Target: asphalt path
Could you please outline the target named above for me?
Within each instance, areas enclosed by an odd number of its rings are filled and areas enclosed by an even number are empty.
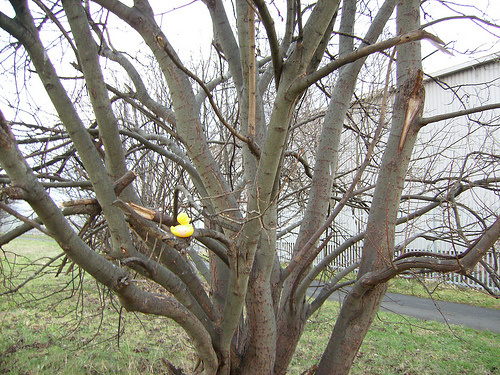
[[[416,318],[426,321],[428,320],[455,325],[462,325],[476,329],[500,333],[500,310],[486,308],[463,304],[439,301],[425,298],[415,297],[391,293],[387,293],[384,298],[381,307],[382,310]],[[329,298],[332,300],[342,301],[346,292],[336,292]]]

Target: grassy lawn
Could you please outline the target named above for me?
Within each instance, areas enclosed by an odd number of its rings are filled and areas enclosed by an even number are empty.
[[[99,288],[90,278],[76,268],[55,278],[53,274],[62,260],[57,260],[52,268],[47,268],[47,274],[41,274],[23,288],[24,296],[13,294],[0,296],[0,374],[169,374],[166,360],[189,371],[195,359],[191,343],[181,329],[167,319],[120,311],[119,305],[107,291]],[[500,335],[456,326],[450,328],[440,323],[426,322],[380,311],[354,363],[352,374],[500,374]],[[311,317],[289,369],[289,374],[299,374],[317,362],[328,341],[339,307],[339,303],[328,301],[318,313]],[[3,247],[6,257],[1,254],[0,294],[12,286],[3,278],[6,274],[15,278],[19,282],[27,276],[18,274],[27,262],[41,256],[54,257],[61,252],[53,242],[22,239]],[[23,249],[23,258],[14,256],[8,252],[15,247]]]
[[[421,281],[411,278],[397,278],[390,281],[388,292],[397,293],[426,298],[432,298],[437,300],[467,304],[483,307],[496,309],[500,309],[500,299],[495,298],[481,290],[456,286],[439,281],[429,280]]]
[[[380,312],[367,335],[355,361],[351,374],[388,374],[428,375],[471,374],[500,374],[500,335],[452,325],[452,331],[443,324],[432,322],[423,322],[416,319]],[[299,374],[319,360],[322,351],[326,345],[335,322],[332,318],[338,309],[338,304],[328,302],[317,315],[313,316],[301,340],[290,369],[290,374]]]
[[[389,281],[388,292],[408,295],[417,297],[430,298],[437,300],[472,305],[480,307],[491,308],[500,310],[500,299],[494,297],[482,290],[458,286],[447,283],[438,278],[430,279],[425,279],[421,277],[416,278],[398,277]],[[357,276],[353,272],[347,276],[347,279],[353,279]]]

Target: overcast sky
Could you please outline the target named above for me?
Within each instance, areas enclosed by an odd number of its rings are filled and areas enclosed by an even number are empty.
[[[212,31],[209,14],[203,3],[199,0],[152,0],[155,13],[158,14],[158,22],[169,39],[182,58],[186,62],[200,54],[208,55],[212,38]],[[457,20],[438,23],[427,30],[437,35],[446,43],[451,43],[452,48],[462,52],[477,52],[474,54],[449,56],[441,52],[437,52],[424,61],[426,73],[431,73],[495,52],[500,52],[499,29],[491,28],[487,31],[470,21]],[[453,4],[465,4],[458,9],[464,14],[472,14],[481,18],[484,11],[493,18],[500,17],[500,0],[453,0]],[[130,47],[141,43],[140,38],[133,32],[124,33],[125,26],[113,26],[116,33],[112,41],[115,48],[124,51],[135,52]],[[432,0],[424,4],[424,10],[436,18],[436,14],[451,15],[449,11],[436,0]],[[10,119],[18,119],[23,117],[22,113],[17,113],[1,100],[0,104],[4,107],[5,115]],[[12,9],[7,0],[0,0],[0,10],[13,17]],[[435,47],[425,41],[421,43],[424,56],[435,51]],[[40,113],[44,111],[43,101],[46,97],[42,95],[35,101],[39,106]],[[423,25],[430,20],[423,17],[422,21]],[[280,27],[280,20],[276,19],[277,27]],[[475,3],[476,9],[467,4]],[[30,95],[28,91],[24,91],[24,95]],[[230,6],[230,2],[226,0],[226,5]],[[31,7],[35,7],[34,3],[30,2]],[[228,12],[232,13],[232,9],[228,8]],[[51,111],[51,105],[46,107]]]
[[[437,52],[424,61],[424,66],[427,72],[430,73],[466,62],[474,59],[480,57],[500,51],[500,45],[499,41],[500,29],[491,27],[487,28],[482,28],[486,26],[478,22],[475,23],[468,20],[458,19],[441,22],[425,29],[436,35],[459,52],[451,56],[443,53]],[[466,15],[473,15],[481,18],[485,17],[491,19],[500,18],[500,0],[455,0],[451,3],[456,4],[454,8]],[[447,7],[441,4],[437,0],[429,1],[423,6],[424,10],[430,13],[434,18],[445,17],[454,14]],[[423,56],[424,56],[436,50],[430,43],[424,41],[422,44]],[[425,24],[430,21],[423,15],[421,23]]]
[[[196,61],[200,55],[207,56],[210,51],[210,44],[212,40],[212,28],[209,13],[201,0],[152,0],[153,8],[157,16],[158,22],[183,61],[189,66],[191,61]],[[477,52],[473,54],[463,55],[457,52],[453,57],[438,51],[424,61],[424,69],[426,73],[434,73],[442,69],[458,65],[464,62],[496,52],[500,52],[500,45],[498,36],[500,29],[491,27],[486,30],[471,21],[463,20],[453,20],[439,23],[427,29],[438,36],[446,43],[450,43],[453,49],[462,52]],[[500,0],[453,0],[454,8],[465,14],[480,17],[500,18]],[[130,28],[118,22],[110,22],[108,26],[112,35],[113,46],[119,50],[128,52],[132,55],[138,51],[145,50],[141,45],[140,37],[133,31],[124,32]],[[454,14],[437,0],[430,0],[424,3],[424,11],[429,13],[434,19]],[[436,51],[436,48],[427,41],[422,41],[423,57]],[[10,16],[14,16],[11,7],[6,0],[0,0],[0,9]],[[68,69],[69,64],[61,64],[61,58],[55,55],[61,51],[56,49],[51,56],[60,71],[64,65]],[[233,15],[232,2],[225,0],[228,14]],[[277,29],[283,28],[283,21],[276,17],[276,25]],[[423,25],[431,20],[424,15],[422,19]],[[98,6],[90,2],[92,9],[96,10]],[[364,2],[374,2],[383,0],[364,0]],[[10,118],[14,118],[15,113],[9,113]],[[363,34],[362,25],[358,34]],[[37,7],[34,3],[30,2],[31,7]],[[466,4],[475,3],[474,7]],[[458,8],[456,4],[464,4]],[[273,0],[277,2],[286,0]],[[274,11],[272,6],[269,10]]]
[[[200,54],[208,54],[212,37],[212,30],[208,12],[202,1],[183,0],[153,1],[155,12],[160,14],[158,19],[161,24],[162,29],[183,59]],[[500,45],[499,41],[500,29],[490,28],[486,30],[477,24],[462,19],[441,22],[426,29],[435,34],[459,52],[468,53],[464,56],[456,52],[453,57],[438,51],[424,61],[425,69],[430,73],[471,60],[476,57],[500,51]],[[453,0],[454,9],[466,15],[473,15],[479,17],[500,18],[500,0]],[[436,0],[424,2],[423,9],[434,18],[438,18],[453,15],[458,15]],[[437,49],[426,41],[422,42],[423,56],[428,55]],[[431,19],[423,15],[422,24],[428,23]],[[228,12],[231,13],[230,2],[225,2]],[[276,18],[276,27],[280,28],[280,19]]]
[[[212,30],[210,17],[205,5],[199,0],[151,0],[159,24],[166,35],[183,60],[187,62],[192,56],[195,60],[197,55],[208,55],[212,38]],[[456,53],[452,57],[442,53],[435,53],[424,61],[425,70],[430,73],[465,62],[477,57],[500,51],[500,45],[499,41],[500,29],[491,27],[485,29],[477,22],[462,20],[452,20],[439,23],[426,29],[439,37],[446,43],[450,43],[453,49],[466,54]],[[434,19],[458,14],[471,15],[492,20],[500,18],[500,0],[459,0],[447,1],[453,6],[454,12],[439,0],[428,0],[423,3],[423,9]],[[131,44],[141,42],[138,36],[134,33],[123,34],[124,26],[119,26],[115,28],[121,37],[113,38],[113,43],[117,49],[129,50]],[[422,42],[423,57],[437,50],[429,42]],[[0,0],[0,9],[13,17],[12,9],[6,0]],[[225,0],[225,6],[230,16],[234,12],[231,1]],[[275,22],[277,30],[283,29],[284,22],[277,16]],[[421,21],[424,25],[431,20],[425,13]],[[367,3],[381,2],[384,0],[363,0]],[[133,0],[121,0],[128,5],[133,5]],[[274,6],[269,6],[270,11],[274,13]],[[277,4],[286,0],[273,0]],[[365,33],[360,26],[359,34]],[[98,9],[95,4],[90,6]],[[32,2],[31,6],[36,7]]]

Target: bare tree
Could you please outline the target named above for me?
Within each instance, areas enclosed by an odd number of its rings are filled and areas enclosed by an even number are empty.
[[[17,94],[3,99],[19,112],[10,119],[1,118],[0,151],[5,197],[26,200],[39,217],[0,237],[2,244],[35,226],[54,237],[69,259],[116,294],[126,310],[170,317],[189,334],[201,363],[194,372],[208,374],[285,374],[308,318],[343,281],[348,272],[358,272],[344,303],[316,374],[346,374],[376,314],[390,279],[409,270],[467,273],[492,249],[500,234],[497,211],[471,207],[476,224],[460,225],[461,212],[468,205],[456,203],[460,194],[473,188],[498,192],[496,148],[487,153],[480,146],[466,157],[484,155],[473,171],[438,166],[424,170],[419,159],[432,160],[444,150],[436,144],[424,158],[418,146],[411,161],[420,129],[444,118],[422,118],[425,94],[420,41],[425,38],[443,50],[443,41],[420,26],[420,0],[386,0],[380,5],[349,0],[321,0],[311,4],[293,0],[282,4],[240,0],[234,1],[234,15],[221,0],[203,0],[211,18],[214,33],[212,54],[192,68],[181,60],[157,22],[159,18],[147,0],[135,0],[132,7],[115,0],[10,1],[13,14],[0,13],[6,71],[16,84]],[[466,244],[465,250],[453,255],[406,251],[396,241],[402,225],[417,236],[437,236]],[[356,243],[362,243],[362,258],[335,272],[314,300],[306,301],[307,288],[333,260]],[[119,51],[113,47],[113,28],[118,25],[142,39],[141,51]],[[456,219],[430,229],[420,227],[418,219],[438,210],[453,212]],[[191,236],[180,238],[170,232],[182,210],[188,211],[196,228]],[[293,232],[294,246],[288,264],[280,264],[277,240]],[[169,291],[162,296],[141,288],[130,276],[132,270]],[[340,225],[347,209],[367,219],[361,228]],[[73,198],[61,211],[46,189],[60,189]],[[448,114],[449,118],[500,108],[495,103]],[[37,76],[55,112],[45,106],[30,75]],[[342,233],[333,252],[315,262],[336,233]],[[494,21],[465,15],[461,22],[476,22],[495,31]],[[193,243],[208,249],[208,266],[191,247]],[[76,215],[82,217],[78,234],[67,218]],[[357,35],[360,15],[368,19],[364,35]],[[29,91],[39,108],[25,106],[23,97]],[[370,80],[372,95],[355,87],[366,79]],[[419,192],[409,188],[412,179],[418,180]],[[391,90],[393,66],[396,73],[395,91]],[[396,34],[390,35],[394,10]]]

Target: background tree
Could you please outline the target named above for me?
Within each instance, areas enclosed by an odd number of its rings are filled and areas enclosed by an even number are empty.
[[[12,119],[1,118],[0,161],[6,174],[4,195],[27,201],[39,218],[0,237],[2,244],[39,223],[57,241],[69,259],[115,293],[127,310],[170,317],[189,334],[201,363],[195,371],[206,374],[284,374],[308,319],[351,271],[357,271],[319,366],[316,374],[347,373],[385,294],[388,280],[404,272],[420,269],[467,274],[493,246],[500,235],[500,224],[495,210],[476,210],[474,231],[462,231],[458,220],[438,229],[451,239],[458,238],[469,247],[463,252],[450,257],[421,251],[395,255],[397,225],[410,227],[428,211],[443,209],[446,203],[458,213],[457,196],[475,187],[497,191],[495,148],[474,171],[475,183],[448,170],[447,185],[436,190],[436,182],[443,170],[432,170],[433,176],[421,181],[420,199],[425,205],[405,204],[409,163],[421,128],[439,119],[422,118],[424,95],[420,40],[426,39],[438,46],[444,42],[420,26],[420,0],[361,3],[355,0],[322,0],[310,4],[292,0],[282,4],[240,0],[228,5],[219,0],[203,0],[213,24],[213,48],[206,61],[198,60],[196,69],[185,65],[158,24],[159,16],[148,1],[137,0],[130,6],[115,0],[35,2],[10,0],[12,14],[0,12],[0,23],[6,43],[4,65],[19,89],[14,98],[6,95],[4,102],[15,108]],[[316,299],[307,302],[305,292],[317,275],[347,248],[363,241],[362,258],[334,274]],[[147,49],[120,51],[113,47],[115,24],[140,37]],[[179,206],[190,213],[196,228],[191,238],[177,238],[168,229],[175,224]],[[366,212],[366,226],[357,232],[337,225],[347,206]],[[297,229],[289,264],[280,264],[277,239]],[[366,122],[349,111],[353,98],[368,94],[360,83],[369,76],[375,79],[371,100],[357,100]],[[344,238],[323,261],[313,264],[336,230]],[[165,294],[154,293],[132,281],[131,271],[164,288]],[[34,92],[30,75],[36,73],[56,113]],[[62,210],[52,200],[56,187],[75,199]],[[452,18],[475,22],[495,31],[493,20],[454,14]],[[33,121],[22,121],[26,93],[30,93],[39,109],[28,108]],[[196,242],[208,249],[208,266],[191,247]],[[67,218],[73,215],[83,216],[76,231]],[[396,74],[395,93],[390,90],[394,65]],[[345,150],[358,150],[357,157],[346,157]],[[470,108],[472,113],[500,106]],[[372,61],[380,61],[375,72]]]

